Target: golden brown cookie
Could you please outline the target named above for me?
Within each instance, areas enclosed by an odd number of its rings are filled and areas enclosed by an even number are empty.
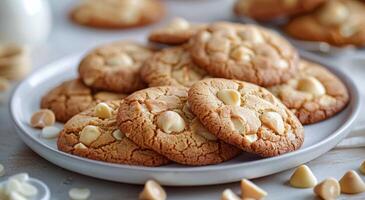
[[[121,99],[127,95],[107,92],[95,92],[90,89],[83,84],[79,79],[75,79],[67,81],[52,89],[46,94],[42,97],[41,104],[41,108],[48,109],[52,110],[56,116],[56,120],[60,122],[65,122],[75,115],[86,109],[97,102],[102,101]]]
[[[284,38],[269,30],[255,25],[248,25],[220,22],[211,25],[205,30],[201,31],[196,35],[192,39],[191,55],[195,63],[204,69],[213,76],[222,78],[242,80],[257,84],[263,86],[269,86],[279,84],[287,81],[297,72],[298,56],[297,52]]]
[[[134,93],[126,98],[124,100],[120,107],[117,119],[121,130],[129,138],[137,144],[143,147],[147,147],[157,152],[178,163],[189,165],[205,165],[221,163],[238,155],[240,151],[236,148],[219,140],[205,129],[195,115],[190,112],[187,102],[187,95],[188,89],[183,87],[166,86],[164,87],[157,87],[145,89]]]
[[[162,86],[166,85],[175,86],[184,86],[189,87],[197,81],[201,80],[210,76],[205,71],[194,64],[190,56],[189,50],[189,46],[186,45],[182,46],[164,49],[156,53],[146,61],[144,65],[141,70],[141,74],[142,78],[150,87],[157,86]]]
[[[163,44],[172,45],[177,45],[182,44],[188,42],[188,40],[200,30],[205,28],[207,26],[203,24],[193,24],[182,18],[173,18],[167,26],[153,30],[149,35],[148,39],[149,41]]]
[[[58,138],[58,149],[64,152],[91,159],[114,163],[134,165],[155,166],[163,165],[169,163],[168,159],[150,150],[139,147],[125,136],[118,128],[116,117],[119,106],[121,101],[113,101],[111,102],[98,104],[81,113],[74,116],[65,124],[63,129]]]
[[[275,97],[270,92],[263,88],[246,82],[223,79],[205,79],[194,84],[189,91],[189,95],[188,99],[191,109],[198,117],[206,128],[220,139],[230,144],[237,146],[245,151],[265,157],[275,156],[297,150],[303,144],[304,136],[304,129],[294,114],[288,109]]]
[[[333,74],[321,65],[309,61],[301,60],[299,72],[295,77],[284,84],[268,88],[273,94],[281,100],[283,104],[293,111],[302,124],[309,124],[321,121],[329,118],[344,109],[349,100],[349,95],[345,85]]]
[[[291,36],[300,40],[317,41],[322,41],[337,46],[353,45],[358,46],[365,46],[365,5],[360,2],[353,0],[331,0],[312,13],[294,18],[283,28]]]
[[[145,46],[136,43],[124,41],[120,41],[98,47],[85,56],[79,65],[79,71],[80,77],[86,85],[96,89],[99,89],[121,93],[130,93],[145,87],[145,85],[140,76],[140,69],[146,59],[152,55],[152,50]]]
[[[233,9],[235,14],[239,16],[246,16],[256,20],[262,21],[266,21],[273,20],[280,17],[286,17],[292,15],[299,14],[305,12],[311,11],[328,0],[237,0],[235,4]]]
[[[70,15],[72,20],[77,23],[83,25],[98,28],[118,29],[134,27],[147,25],[153,23],[160,21],[165,15],[165,9],[163,3],[159,0],[102,0],[104,1],[96,0],[89,0],[84,2],[80,5],[71,11]]]

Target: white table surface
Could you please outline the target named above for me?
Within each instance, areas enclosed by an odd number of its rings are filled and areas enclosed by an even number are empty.
[[[110,182],[84,176],[65,170],[50,163],[33,152],[18,138],[11,124],[6,102],[0,105],[0,162],[5,166],[6,172],[5,177],[0,177],[0,182],[8,176],[20,172],[28,172],[31,176],[41,179],[50,187],[52,194],[51,200],[63,200],[68,199],[68,190],[73,187],[88,187],[92,193],[91,200],[104,200],[137,199],[138,193],[142,190],[142,186]],[[46,43],[34,49],[32,55],[34,68],[40,67],[45,64],[69,54],[87,50],[98,44],[119,39],[133,39],[144,42],[146,33],[151,27],[120,31],[110,31],[85,28],[70,23],[67,17],[68,12],[77,1],[73,0],[67,0],[57,1],[52,1],[54,25],[51,35]],[[194,21],[207,21],[228,20],[232,19],[231,12],[232,0],[168,0],[167,3],[169,12],[167,17],[181,16]],[[331,176],[339,179],[347,170],[353,169],[357,170],[361,162],[365,160],[365,148],[349,149],[333,150],[306,164],[308,164],[319,180]],[[287,182],[293,170],[289,170],[274,175],[252,180],[269,193],[268,199],[315,199],[311,189],[295,189],[288,186]],[[219,199],[222,191],[226,188],[230,188],[239,193],[239,183],[221,185],[198,187],[166,187],[169,199],[177,200],[188,199],[197,199],[204,200]],[[363,93],[365,70],[365,52],[356,55],[350,54],[344,58],[333,57],[328,59],[334,62],[346,72],[350,74],[356,81]],[[358,195],[342,195],[340,199],[365,199],[365,193]],[[359,121],[365,120],[365,115],[361,114]]]

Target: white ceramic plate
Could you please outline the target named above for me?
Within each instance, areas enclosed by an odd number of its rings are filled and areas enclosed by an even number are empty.
[[[32,149],[41,156],[53,163],[61,167],[86,175],[108,180],[129,183],[142,184],[148,179],[153,179],[157,180],[164,185],[185,186],[190,185],[206,185],[233,182],[239,180],[244,177],[250,179],[264,176],[276,173],[294,167],[318,157],[332,148],[349,133],[351,127],[359,111],[360,104],[358,91],[352,81],[344,74],[334,68],[329,68],[345,82],[350,92],[351,98],[351,102],[344,111],[328,120],[312,125],[305,127],[306,138],[303,147],[297,151],[276,157],[261,159],[255,156],[243,153],[242,155],[232,160],[216,165],[197,167],[192,167],[175,164],[159,167],[147,167],[112,164],[83,158],[67,154],[57,150],[56,145],[56,140],[46,140],[39,137],[40,131],[29,127],[29,120],[32,114],[39,109],[40,99],[48,90],[66,80],[77,76],[76,67],[82,55],[76,55],[70,56],[48,65],[35,72],[22,82],[15,90],[10,103],[10,113],[16,129],[21,139]]]

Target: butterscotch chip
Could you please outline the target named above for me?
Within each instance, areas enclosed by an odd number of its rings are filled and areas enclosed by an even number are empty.
[[[268,88],[271,92],[283,102],[283,104],[293,111],[300,121],[304,124],[309,124],[321,121],[329,118],[344,109],[349,100],[349,95],[346,87],[342,81],[328,70],[321,65],[305,60],[301,60],[299,67],[299,73],[293,78],[286,83]]]
[[[245,16],[261,21],[267,21],[277,19],[275,18],[285,17],[313,10],[327,0],[237,0],[235,4],[233,9],[236,15],[241,16]]]
[[[249,198],[258,199],[262,199],[268,195],[267,192],[262,189],[250,181],[246,179],[242,179],[241,182],[241,195],[242,199]]]
[[[314,193],[318,196],[325,200],[332,200],[337,199],[340,195],[340,186],[337,180],[333,178],[328,178],[321,182],[317,185],[314,188]]]
[[[290,178],[290,185],[297,188],[310,188],[314,187],[317,183],[317,180],[310,169],[310,168],[305,165],[301,165],[296,169]]]
[[[165,191],[157,182],[152,180],[148,180],[145,185],[143,190],[140,194],[139,196],[139,200],[165,200],[167,197],[167,195]]]
[[[102,28],[114,29],[121,28],[127,28],[147,25],[148,24],[154,23],[162,19],[165,14],[165,9],[163,4],[158,0],[110,0],[101,2],[97,0],[90,0],[84,2],[74,9],[72,11],[70,14],[73,21],[79,24],[93,27]]]
[[[150,58],[146,61],[141,71],[141,75],[143,79],[150,87],[159,86],[169,85],[174,86],[184,86],[189,87],[196,82],[210,76],[203,70],[198,67],[192,60],[190,54],[188,50],[188,45],[183,46],[163,49],[162,51],[156,53]]]
[[[206,27],[206,25],[204,24],[199,24],[191,23],[186,20],[182,18],[174,18],[164,27],[156,29],[149,33],[148,39],[149,41],[170,45],[175,45],[182,44],[188,42],[188,40],[200,30]]]
[[[214,79],[206,79],[196,83],[190,88],[188,98],[189,104],[193,113],[197,115],[203,126],[219,139],[240,148],[245,151],[265,157],[275,156],[296,150],[303,144],[304,136],[304,131],[303,127],[294,114],[267,90],[258,86],[246,82],[216,78]],[[217,95],[221,91],[228,91],[238,93],[233,99],[239,98],[241,103],[228,104],[221,100]]]
[[[196,123],[197,117],[190,112],[187,103],[187,95],[188,89],[183,87],[166,86],[164,87],[158,87],[150,88],[138,91],[125,98],[119,109],[118,116],[118,121],[120,126],[120,130],[129,138],[140,146],[149,148],[180,164],[193,165],[206,165],[220,163],[233,158],[241,152],[238,149],[219,140],[215,140],[206,133],[196,133],[200,130]]]
[[[106,104],[112,109],[112,116],[108,118],[104,119],[95,116],[95,106],[88,109],[76,115],[67,122],[60,134],[57,141],[58,149],[64,152],[91,159],[113,163],[148,166],[158,166],[166,164],[170,162],[169,160],[153,151],[140,147],[126,137],[118,128],[116,117],[121,101],[113,101]]]
[[[350,194],[355,194],[365,192],[365,184],[361,178],[355,171],[351,170],[352,171],[348,171],[340,180],[339,183],[341,188],[341,192],[343,193]]]
[[[192,46],[190,51],[193,59],[199,66],[213,76],[222,78],[233,79],[251,82],[263,86],[269,86],[279,84],[287,81],[297,72],[298,56],[297,52],[293,46],[281,36],[265,28],[254,25],[247,25],[224,22],[221,22],[212,24],[192,37],[191,42]]]
[[[81,78],[86,85],[93,88],[121,93],[129,93],[144,88],[145,86],[140,76],[140,69],[145,60],[152,55],[152,50],[148,47],[133,42],[121,41],[101,46],[94,49],[83,58],[79,65],[79,73]]]
[[[301,40],[316,41],[326,42],[336,46],[344,46],[348,45],[363,46],[365,45],[365,7],[361,2],[354,0],[330,0],[314,12],[294,18],[285,26],[284,30],[291,36]]]
[[[55,117],[54,113],[50,110],[46,109],[41,109],[41,110],[36,112],[32,115],[30,123],[32,127],[37,128],[43,128],[48,126],[52,126],[55,122]]]
[[[360,172],[364,174],[365,174],[365,161],[361,164],[360,168]]]
[[[230,189],[225,189],[222,194],[221,196],[221,200],[241,200],[241,198],[240,198]]]

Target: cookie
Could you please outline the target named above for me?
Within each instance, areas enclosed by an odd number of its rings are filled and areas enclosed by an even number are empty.
[[[187,95],[188,89],[183,87],[166,86],[164,87],[158,87],[150,88],[138,91],[125,98],[120,107],[117,118],[121,131],[125,133],[127,137],[140,146],[149,148],[177,163],[189,165],[205,165],[221,163],[234,157],[240,153],[238,149],[219,140],[205,129],[195,115],[190,112],[187,102]]]
[[[70,16],[72,20],[78,24],[96,28],[119,29],[134,27],[143,26],[154,23],[160,21],[164,17],[165,13],[165,9],[163,3],[159,0],[106,0],[102,1],[96,0],[90,0],[84,2],[80,5],[71,11]]]
[[[263,157],[271,157],[297,150],[303,144],[304,136],[304,128],[294,114],[281,103],[278,99],[265,89],[256,85],[245,82],[225,79],[205,79],[194,84],[189,91],[188,100],[192,112],[196,114],[203,124],[209,131],[220,139],[245,151],[259,155]]]
[[[194,62],[213,76],[222,78],[242,80],[257,84],[263,86],[271,86],[285,82],[291,78],[297,72],[298,64],[298,56],[297,52],[284,38],[269,30],[255,25],[246,25],[221,22],[210,25],[206,30],[201,31],[192,38],[192,46],[190,50]]]
[[[148,47],[131,42],[122,41],[112,43],[98,47],[90,52],[90,53],[83,58],[79,65],[79,73],[80,77],[87,86],[97,89],[122,93],[130,93],[145,87],[145,85],[140,76],[140,69],[145,60],[153,54],[152,50]]]
[[[311,11],[322,4],[328,0],[237,0],[235,4],[233,9],[235,14],[239,16],[246,16],[259,21],[268,21],[273,20],[277,18],[285,17],[306,12]]]
[[[191,37],[196,34],[199,30],[203,29],[207,26],[203,24],[193,24],[182,18],[174,18],[167,26],[153,30],[149,35],[148,38],[149,41],[168,45],[177,45],[182,44],[188,42]]]
[[[159,166],[169,163],[169,160],[153,151],[139,147],[125,136],[118,128],[116,117],[121,101],[111,101],[113,102],[103,103],[90,108],[83,112],[72,117],[64,126],[57,141],[58,149],[64,152],[91,159],[114,163],[134,165],[153,166]]]
[[[333,74],[321,65],[308,61],[302,60],[300,63],[300,67],[299,72],[296,77],[284,84],[268,88],[273,94],[281,100],[283,104],[293,111],[302,124],[309,124],[321,121],[329,118],[344,109],[349,101],[349,95],[345,85]]]
[[[210,76],[203,70],[194,64],[190,56],[189,49],[189,45],[185,45],[176,47],[163,49],[162,51],[155,53],[152,57],[147,60],[141,70],[141,74],[142,78],[150,87],[157,86],[184,86],[189,87],[197,81],[201,80]]]
[[[86,109],[90,106],[100,101],[114,100],[121,99],[127,95],[105,92],[94,92],[89,88],[84,85],[79,79],[75,79],[67,81],[52,89],[42,97],[41,102],[41,108],[45,109],[49,109],[53,111],[56,117],[56,120],[60,122],[65,122],[75,115]]]
[[[344,46],[348,45],[361,46],[365,46],[365,5],[360,2],[353,0],[331,0],[312,13],[294,18],[284,27],[284,31],[289,35],[300,40],[325,42],[335,46]]]

